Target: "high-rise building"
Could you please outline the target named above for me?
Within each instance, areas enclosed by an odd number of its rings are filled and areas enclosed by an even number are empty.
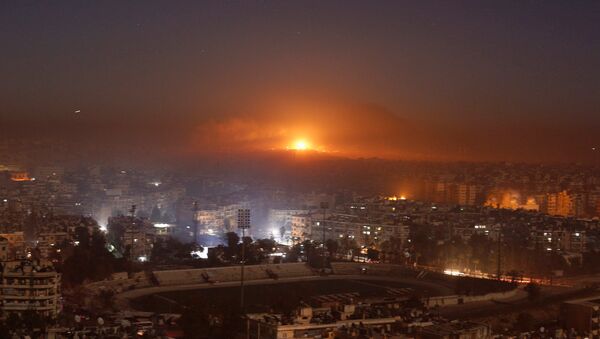
[[[43,316],[48,317],[55,318],[61,309],[60,304],[60,274],[56,272],[51,263],[47,262],[25,261],[9,261],[3,262],[3,268],[1,278],[0,300],[1,298],[0,308],[4,316],[11,313],[15,313],[20,314],[26,311],[33,311]]]
[[[574,216],[574,203],[573,199],[570,194],[566,191],[562,191],[560,192],[548,194],[547,203],[547,213],[551,215],[570,216]]]

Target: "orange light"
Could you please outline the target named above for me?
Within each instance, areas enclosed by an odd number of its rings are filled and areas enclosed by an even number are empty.
[[[306,140],[302,139],[298,139],[300,140],[296,140],[291,148],[295,150],[301,151],[308,150],[310,147],[310,145]]]

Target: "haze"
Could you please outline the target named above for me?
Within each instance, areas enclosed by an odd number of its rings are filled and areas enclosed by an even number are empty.
[[[24,142],[42,140],[46,143],[67,143],[74,149],[123,154],[142,148],[165,154],[265,152],[286,148],[297,139],[307,140],[316,151],[344,157],[378,157],[394,159],[591,162],[594,148],[600,144],[596,132],[600,123],[600,3],[591,1],[571,2],[457,2],[421,1],[412,3],[388,1],[367,4],[356,1],[273,2],[225,1],[141,1],[63,2],[5,1],[0,6],[0,114],[1,134]]]

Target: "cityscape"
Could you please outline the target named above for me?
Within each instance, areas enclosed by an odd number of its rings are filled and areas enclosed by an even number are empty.
[[[384,339],[600,338],[600,2],[282,1],[7,1],[0,5],[0,237],[0,338],[137,338],[250,339],[337,338]]]

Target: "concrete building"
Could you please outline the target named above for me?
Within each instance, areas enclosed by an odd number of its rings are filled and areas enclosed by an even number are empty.
[[[288,230],[291,226],[293,216],[306,214],[310,211],[303,209],[270,209],[268,217],[269,226],[273,228],[279,229],[280,227],[284,227]]]
[[[481,339],[492,338],[492,332],[490,326],[486,324],[474,322],[451,322],[449,323],[437,324],[425,327],[421,331],[420,337],[424,339]]]
[[[2,261],[3,262],[8,260],[9,254],[9,244],[7,239],[2,237],[0,237],[0,261]]]
[[[235,231],[237,228],[237,213],[239,209],[244,209],[249,208],[249,203],[240,203],[238,204],[230,204],[219,206],[212,206],[198,210],[195,216],[198,223],[198,234],[203,235],[219,235],[228,232]]]
[[[479,187],[475,185],[467,184],[457,184],[457,203],[460,205],[469,205],[471,206],[476,204],[478,195],[480,191]]]
[[[8,254],[8,258],[15,258],[24,257],[26,248],[25,247],[24,232],[11,232],[9,233],[0,233],[0,237],[6,239],[7,243]]]
[[[42,232],[44,233],[39,233],[37,238],[38,240],[37,247],[40,251],[42,258],[48,258],[53,248],[58,245],[65,241],[70,239],[68,232]]]
[[[548,251],[559,251],[575,253],[582,253],[587,251],[586,240],[586,232],[582,230],[569,230],[561,228],[559,229],[533,229],[530,233],[530,248],[535,248]]]
[[[389,305],[363,305],[345,304],[334,307],[300,307],[294,316],[288,317],[279,314],[265,313],[247,314],[248,327],[248,337],[254,339],[281,339],[304,338],[325,338],[350,337],[365,338],[370,334],[382,338],[387,337],[392,338],[407,338],[403,333],[411,332],[415,333],[418,328],[434,324],[425,316],[414,318],[407,314],[412,311],[403,308],[397,303],[394,308]]]
[[[155,234],[153,229],[147,229],[149,228],[141,229],[130,228],[126,229],[122,237],[122,244],[125,249],[129,248],[129,254],[131,259],[140,261],[141,262],[148,260],[155,240]]]
[[[573,199],[566,190],[560,192],[548,194],[547,199],[547,213],[551,215],[566,216],[574,216],[574,203]]]
[[[312,239],[313,218],[311,214],[301,214],[292,216],[291,221],[291,232],[292,242],[297,243]]]
[[[408,226],[391,220],[363,218],[357,215],[339,214],[328,216],[326,220],[315,222],[311,233],[313,238],[321,240],[323,231],[326,239],[337,239],[347,237],[356,241],[359,246],[376,247],[383,242],[393,237],[401,240],[402,244],[406,244],[408,240],[410,231]]]
[[[60,301],[61,297],[60,284],[60,274],[58,274],[50,263],[26,261],[8,261],[2,263],[3,267],[2,274],[0,278],[1,282],[0,298],[2,301],[0,308],[4,317],[8,316],[11,313],[21,313],[25,311],[33,311],[39,313],[40,315],[53,318],[57,316],[61,308]]]
[[[594,297],[568,301],[561,305],[559,318],[563,328],[568,329],[574,329],[578,334],[596,338],[600,335],[600,299],[599,295]]]

